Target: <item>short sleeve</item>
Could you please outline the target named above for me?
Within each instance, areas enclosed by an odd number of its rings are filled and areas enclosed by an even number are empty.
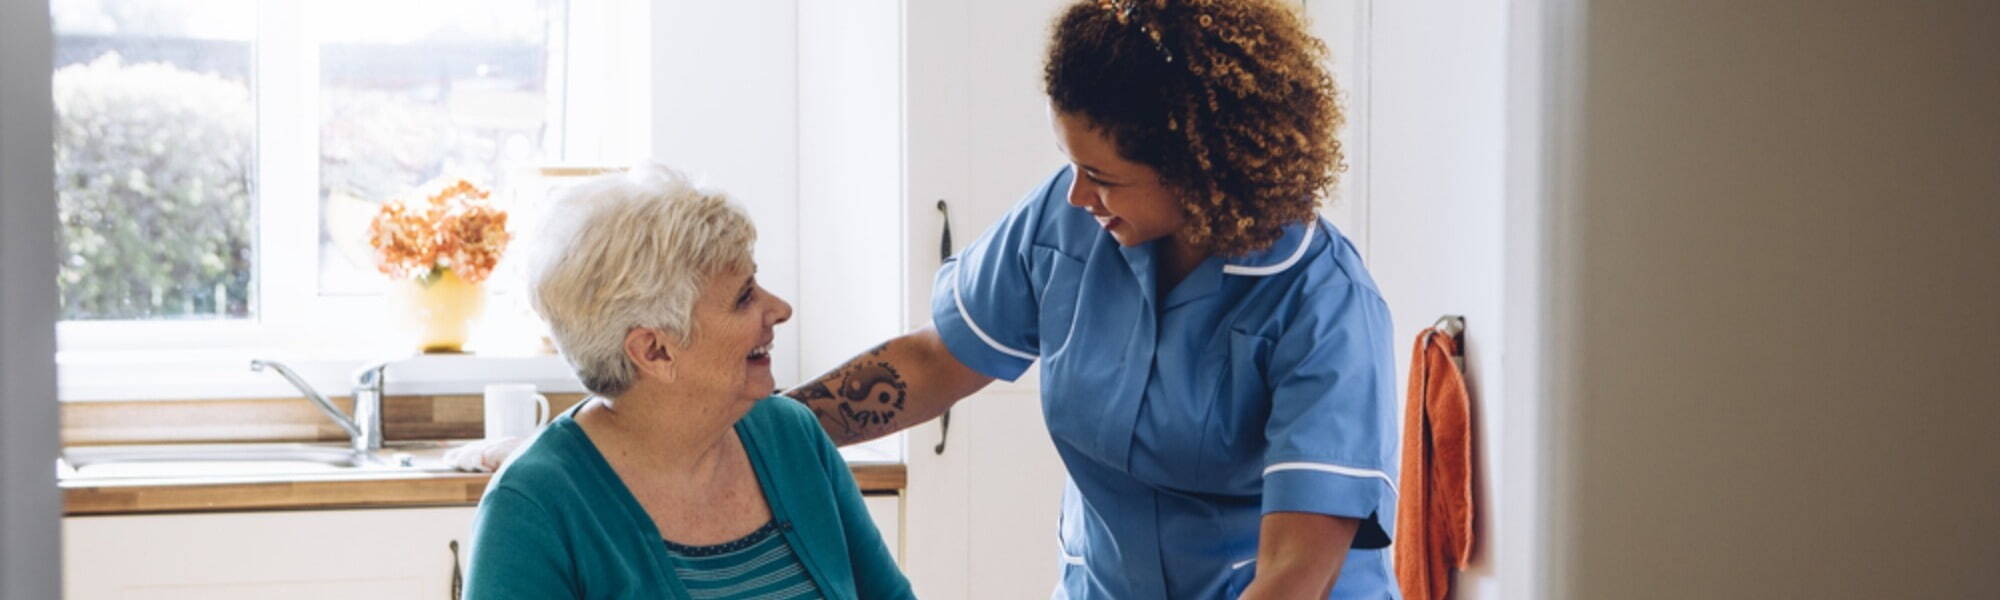
[[[1275,343],[1268,372],[1273,393],[1271,414],[1265,428],[1268,446],[1265,458],[1262,512],[1307,512],[1364,520],[1354,547],[1375,548],[1386,546],[1393,527],[1396,487],[1394,461],[1397,439],[1390,321],[1386,305],[1372,288],[1339,279],[1308,290],[1306,301]]]
[[[1039,356],[1038,298],[1031,274],[1031,252],[1043,206],[1053,194],[1064,194],[1068,188],[1067,168],[1039,187],[972,243],[940,267],[933,290],[932,309],[933,324],[953,356],[972,369],[989,376],[1011,381],[1019,377]]]
[[[555,522],[546,511],[525,496],[511,489],[499,488],[489,492],[482,501],[475,520],[471,539],[466,584],[463,597],[467,600],[530,599],[576,597],[579,590],[571,576],[575,571],[560,536],[555,530]]]

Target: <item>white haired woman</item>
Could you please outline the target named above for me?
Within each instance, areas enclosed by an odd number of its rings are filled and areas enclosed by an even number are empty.
[[[580,184],[559,201],[531,270],[532,303],[550,326],[554,339],[593,396],[553,420],[493,481],[482,501],[472,540],[466,598],[906,598],[912,595],[867,512],[849,470],[811,412],[791,399],[775,396],[769,356],[775,326],[791,317],[791,306],[757,285],[751,252],[755,231],[746,214],[721,194],[692,187],[683,175],[656,164]]]

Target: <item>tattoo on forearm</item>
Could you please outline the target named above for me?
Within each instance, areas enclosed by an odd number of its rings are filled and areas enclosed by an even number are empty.
[[[893,365],[885,361],[859,360],[848,364],[821,378],[792,391],[790,395],[809,406],[827,429],[837,437],[853,438],[893,431],[895,418],[904,408],[908,389],[907,384]],[[886,347],[886,343],[864,354],[869,357],[879,357]]]
[[[843,418],[861,431],[870,431],[889,426],[894,417],[904,407],[907,386],[893,366],[886,362],[863,362],[850,365],[843,373],[839,393],[843,401],[837,408]]]
[[[829,433],[838,437],[851,437],[856,434],[851,425],[845,421],[837,418],[837,412],[831,406],[838,403],[836,397],[822,380],[816,380],[800,387],[787,394],[809,407]]]

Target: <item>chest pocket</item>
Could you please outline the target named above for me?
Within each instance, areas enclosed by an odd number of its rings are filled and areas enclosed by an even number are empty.
[[[1039,354],[1046,358],[1062,350],[1067,344],[1074,322],[1083,268],[1083,262],[1046,246],[1032,246],[1030,280],[1037,293],[1038,312],[1036,326],[1040,343]]]
[[[1201,454],[1202,464],[1221,476],[1223,489],[1237,493],[1253,493],[1261,489],[1262,456],[1267,446],[1264,429],[1270,413],[1271,397],[1266,368],[1274,342],[1260,336],[1229,331],[1227,365],[1218,376],[1207,416]]]

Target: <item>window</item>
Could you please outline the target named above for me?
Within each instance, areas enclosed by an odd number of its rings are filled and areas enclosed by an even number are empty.
[[[402,0],[344,0],[342,8],[319,20],[318,45],[318,287],[321,294],[370,294],[380,282],[364,232],[379,202],[448,172],[492,185],[512,173],[554,157],[561,133],[561,99],[552,62],[560,56],[561,5],[551,0],[474,0],[409,2]]]
[[[504,205],[513,184],[551,162],[614,163],[629,161],[645,146],[646,128],[611,124],[600,100],[567,103],[575,86],[589,96],[648,97],[648,77],[630,77],[620,57],[645,54],[633,25],[606,26],[645,8],[631,0],[52,0],[59,254],[64,398],[153,394],[104,391],[112,365],[146,362],[140,369],[185,370],[158,366],[169,349],[176,360],[235,365],[248,353],[353,361],[394,353],[401,335],[385,316],[384,277],[377,272],[365,232],[378,204],[443,174],[465,176],[492,189]],[[595,35],[569,35],[575,20]],[[193,396],[220,384],[189,387]]]
[[[257,262],[253,197],[256,161],[257,102],[251,88],[255,61],[255,14],[248,0],[196,4],[105,0],[57,0],[51,4],[56,44],[52,87],[57,118],[55,149],[62,249],[59,282],[63,320],[178,319],[254,319],[253,289]]]

